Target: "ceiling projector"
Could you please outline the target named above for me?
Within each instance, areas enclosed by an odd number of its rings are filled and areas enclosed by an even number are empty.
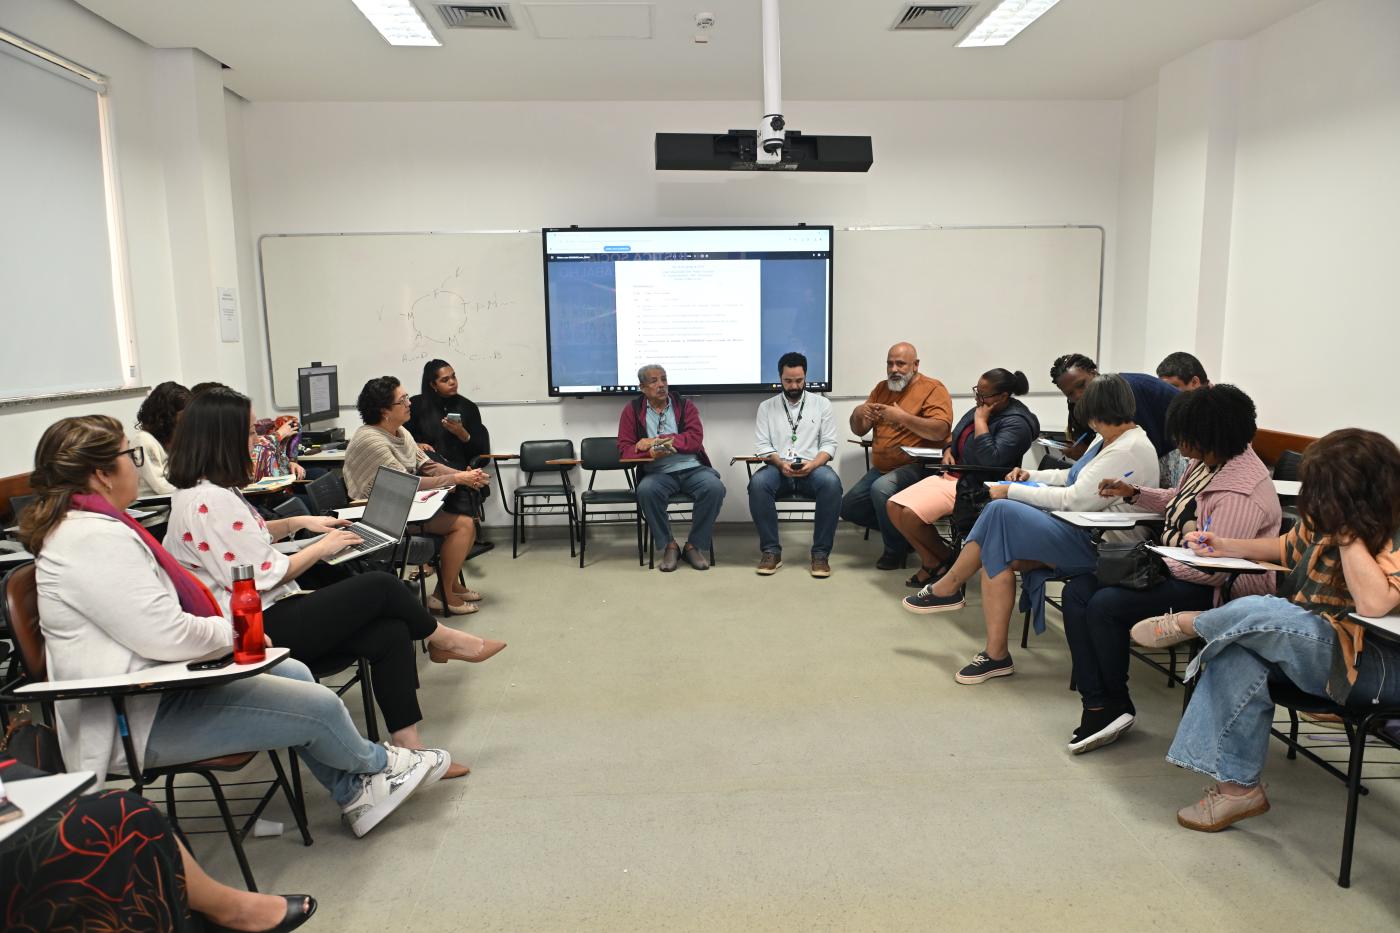
[[[764,111],[758,130],[732,130],[724,134],[688,133],[656,133],[655,138],[655,161],[657,170],[786,171],[863,172],[870,170],[873,160],[871,138],[867,136],[804,136],[799,131],[787,130],[781,108],[781,71],[778,20],[778,0],[763,0],[762,15],[763,48]]]

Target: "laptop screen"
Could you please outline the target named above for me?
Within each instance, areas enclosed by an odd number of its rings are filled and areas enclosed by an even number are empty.
[[[419,486],[419,478],[415,475],[394,470],[388,467],[380,467],[362,518],[363,522],[391,536],[401,536]]]

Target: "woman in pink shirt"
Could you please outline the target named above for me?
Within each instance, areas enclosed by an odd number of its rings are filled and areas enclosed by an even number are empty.
[[[1251,539],[1279,534],[1282,511],[1267,468],[1249,446],[1256,429],[1255,406],[1248,396],[1235,386],[1220,384],[1178,394],[1166,410],[1166,431],[1190,462],[1175,488],[1141,488],[1120,480],[1103,480],[1099,492],[1103,497],[1119,497],[1143,511],[1162,513],[1165,523],[1161,544],[1184,548],[1187,533],[1204,530],[1229,538]],[[1226,574],[1207,574],[1176,561],[1164,560],[1168,578],[1145,591],[1118,586],[1102,587],[1093,573],[1077,576],[1064,585],[1062,614],[1084,712],[1068,747],[1076,755],[1113,742],[1134,723],[1136,712],[1128,692],[1129,630],[1140,619],[1175,610],[1205,610],[1227,598],[1274,593],[1274,573],[1239,576],[1227,596],[1221,592]]]

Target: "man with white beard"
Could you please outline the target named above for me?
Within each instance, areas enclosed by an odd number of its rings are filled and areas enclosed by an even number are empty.
[[[883,539],[883,552],[875,566],[882,570],[902,568],[909,546],[887,516],[886,503],[892,495],[923,478],[923,468],[900,447],[942,446],[948,439],[952,421],[952,398],[943,383],[918,371],[919,361],[916,349],[906,341],[890,347],[887,357],[887,378],[875,386],[865,403],[854,409],[849,420],[850,430],[861,437],[873,429],[871,456],[872,468],[842,499],[841,518],[863,527],[880,529]]]

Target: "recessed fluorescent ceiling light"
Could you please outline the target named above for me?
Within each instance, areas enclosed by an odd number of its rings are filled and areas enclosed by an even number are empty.
[[[392,46],[440,46],[441,42],[435,36],[411,0],[351,0],[363,14]]]
[[[980,47],[1005,45],[1024,29],[1057,4],[1060,0],[1003,0],[1000,4],[960,41],[956,43],[957,47]]]

